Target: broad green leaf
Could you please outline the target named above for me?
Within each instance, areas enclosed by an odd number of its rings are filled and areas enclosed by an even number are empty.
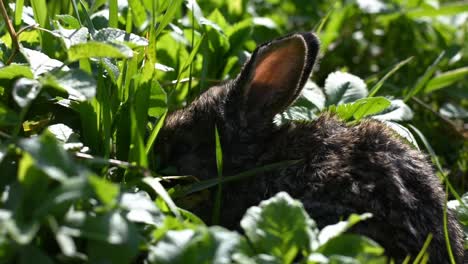
[[[38,95],[41,89],[41,85],[38,81],[24,78],[19,78],[15,83],[13,89],[13,97],[16,102],[19,106],[23,108],[29,105]]]
[[[384,119],[384,124],[386,125],[393,130],[400,136],[406,140],[411,144],[417,149],[419,150],[420,149],[415,138],[411,132],[410,133],[409,129],[395,122],[389,121],[385,121]]]
[[[206,228],[201,226],[194,230],[188,229],[177,231],[171,230],[166,232],[163,238],[154,246],[150,248],[148,259],[149,263],[171,264],[200,263],[217,263],[224,264],[232,263],[231,258],[232,254],[244,246],[245,242],[238,233],[226,230],[220,227],[214,227]]]
[[[88,100],[94,97],[96,93],[96,82],[93,77],[84,71],[77,69],[72,69],[74,70],[63,72],[55,73],[52,75],[50,75],[45,79],[44,84],[49,85],[67,92],[70,100],[83,101]]]
[[[10,65],[0,68],[0,79],[14,79],[18,77],[24,77],[30,79],[34,77],[30,67],[20,64],[10,64]]]
[[[88,238],[88,246],[87,250],[88,254],[89,262],[94,263],[101,263],[106,262],[119,264],[130,263],[135,260],[138,253],[138,248],[140,241],[139,232],[135,225],[127,220],[125,218],[120,212],[115,211],[102,215],[98,215],[95,217],[87,217],[83,230],[83,236]]]
[[[38,51],[26,48],[21,48],[20,50],[30,64],[30,68],[35,76],[38,76],[51,71],[58,68],[62,68],[64,70],[68,70],[68,66],[64,66],[63,62],[55,59],[51,59],[50,57],[43,53]]]
[[[371,2],[367,1],[357,1],[357,3],[359,7],[363,12],[371,14],[374,14],[386,11],[387,7],[387,5],[381,1],[380,0],[376,0]]]
[[[34,216],[37,218],[41,218],[54,213],[55,212],[60,213],[60,217],[66,213],[69,209],[71,204],[79,200],[86,199],[91,197],[92,193],[88,180],[83,174],[78,177],[72,177],[62,181],[62,183],[59,187],[55,188],[45,197],[40,201],[40,205],[34,211]],[[86,173],[84,170],[82,174]]]
[[[326,99],[325,95],[323,91],[320,87],[317,86],[317,84],[309,80],[308,79],[301,93],[301,96],[308,100],[310,102],[319,110],[323,110],[326,104]]]
[[[460,106],[453,103],[444,103],[440,109],[439,111],[441,115],[445,116],[449,118],[460,119],[467,119],[468,117],[468,110]]]
[[[233,256],[234,263],[241,264],[278,264],[285,263],[279,258],[271,255],[265,254],[258,254],[252,257],[250,257],[244,254],[239,253],[235,253]]]
[[[120,208],[121,208],[127,211],[126,218],[133,222],[141,223],[158,226],[162,225],[165,217],[160,210],[151,199],[147,193],[141,191],[137,193],[126,193],[122,194],[119,204]]]
[[[199,21],[201,25],[208,26],[208,27],[213,29],[219,33],[221,35],[225,36],[225,31],[228,27],[229,25],[224,16],[218,9],[213,10],[208,17],[209,18],[203,18]]]
[[[379,113],[388,108],[392,104],[389,100],[383,97],[371,97],[367,98],[363,98],[356,101],[352,103],[341,104],[337,106],[331,106],[330,111],[337,113],[339,117],[345,120],[351,119],[351,117],[358,121],[364,117],[372,115]]]
[[[383,97],[373,97],[371,98],[361,99],[355,102],[356,104],[360,104],[360,105],[356,110],[353,115],[353,116],[355,120],[359,120],[366,116],[373,115],[377,113],[379,113],[388,108],[391,104],[391,102],[387,99]]]
[[[121,58],[129,58],[133,57],[133,51],[127,46],[115,43],[90,41],[86,43],[82,43],[75,45],[71,46],[68,52],[68,57],[70,61],[75,61],[80,59],[98,57]]]
[[[353,102],[359,99],[367,97],[368,93],[366,85],[363,80],[356,76],[348,73],[342,72],[337,71],[329,74],[325,82],[324,90],[327,98],[326,105],[336,105]]]
[[[316,111],[304,106],[294,106],[290,107],[282,113],[281,114],[277,114],[274,119],[274,122],[279,125],[284,124],[291,120],[305,120],[310,121],[316,119],[317,115]]]
[[[404,100],[397,99],[391,101],[391,105],[386,109],[377,115],[373,115],[372,118],[380,120],[393,121],[407,121],[412,119],[413,117],[413,112],[409,106],[402,101]]]
[[[271,254],[283,260],[283,263],[291,263],[296,257],[299,252],[308,250],[313,241],[317,239],[317,230],[314,221],[308,216],[300,202],[293,199],[285,192],[281,192],[271,198],[261,202],[259,206],[255,206],[248,209],[241,221],[241,226],[244,230],[246,235],[257,253],[264,253]]]
[[[60,22],[61,25],[68,29],[80,29],[81,26],[79,21],[74,17],[73,16],[64,14],[65,15],[56,15],[55,18],[56,19]]]
[[[88,28],[84,27],[82,27],[78,29],[66,29],[58,25],[58,28],[57,33],[63,42],[66,48],[69,49],[71,46],[87,42],[87,41],[89,37],[89,33]]]
[[[114,205],[116,201],[116,198],[120,191],[119,186],[104,179],[100,177],[92,175],[91,174],[88,178],[90,184],[97,196],[105,205],[110,206]]]
[[[41,264],[54,264],[54,262],[48,255],[48,254],[38,247],[33,245],[27,245],[21,250],[21,254],[19,254],[18,264],[23,264],[34,263]]]
[[[23,32],[22,32],[18,39],[24,46],[29,46],[33,47],[39,45],[40,43],[40,34],[42,34],[38,31],[25,31]],[[54,34],[50,34],[51,38]]]
[[[318,236],[319,244],[319,245],[323,245],[325,244],[330,240],[341,235],[348,230],[353,226],[361,221],[365,221],[367,219],[372,217],[373,216],[369,213],[360,215],[354,214],[350,215],[346,221],[341,221],[335,224],[326,226],[322,229],[320,231]]]
[[[326,256],[342,255],[343,256],[351,257],[363,260],[367,259],[371,257],[378,257],[383,255],[384,249],[375,242],[368,238],[361,236],[353,234],[343,234],[339,236],[331,239],[327,243],[320,247],[319,252]]]
[[[329,259],[327,257],[320,253],[315,252],[311,254],[310,254],[307,259],[307,264],[325,264],[330,263]]]
[[[1,166],[2,162],[7,155],[8,153],[8,148],[5,144],[1,143],[0,144],[0,164]],[[0,180],[0,186],[4,185],[3,184]]]
[[[468,226],[468,206],[467,208],[468,202],[468,193],[464,193],[461,198],[461,202],[457,200],[452,200],[447,203],[448,208],[455,211],[457,215],[458,219],[464,226]],[[468,230],[465,230],[466,233]]]
[[[468,67],[463,67],[454,70],[445,72],[438,75],[431,79],[427,84],[424,89],[424,93],[429,93],[449,86],[458,81],[462,80],[468,76]]]
[[[55,124],[48,127],[48,131],[54,135],[56,139],[64,143],[68,142],[74,139],[79,135],[75,134],[72,129],[66,125],[61,123],[58,124]]]
[[[1,103],[0,104],[0,126],[3,127],[16,125],[19,121],[19,118],[17,114],[13,111]],[[1,162],[1,157],[0,160]]]
[[[148,45],[148,40],[145,38],[139,36],[132,33],[128,33],[122,30],[115,28],[105,28],[98,31],[97,32],[94,36],[94,40],[102,42],[116,42],[127,43],[134,47],[143,47]]]
[[[270,29],[274,29],[278,28],[278,26],[271,18],[265,17],[254,17],[252,23],[256,26],[260,26],[265,27]]]
[[[168,231],[173,231],[190,230],[188,229],[193,230],[197,228],[197,224],[191,223],[187,221],[181,221],[178,219],[171,216],[166,216],[162,225],[160,226],[152,232],[152,238],[156,241],[161,241]],[[203,223],[199,226],[202,227],[206,227]]]
[[[21,140],[19,144],[22,149],[30,154],[34,160],[36,165],[39,168],[51,178],[60,181],[64,181],[69,177],[78,175],[78,169],[64,149],[58,144],[54,136],[48,132],[44,132],[40,137],[25,139]]]
[[[39,222],[35,219],[27,223],[22,223],[14,218],[10,218],[5,220],[0,221],[0,227],[5,230],[12,239],[14,243],[18,243],[20,245],[26,245],[30,243],[36,237],[39,230],[40,226]]]
[[[49,223],[50,228],[51,228],[53,233],[54,233],[56,241],[63,255],[71,257],[77,255],[77,246],[75,242],[71,236],[65,232],[63,228],[59,228],[57,221],[54,217],[48,217]]]

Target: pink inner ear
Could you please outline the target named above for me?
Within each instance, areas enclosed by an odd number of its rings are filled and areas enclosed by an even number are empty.
[[[305,63],[306,50],[305,45],[301,39],[297,38],[290,38],[267,48],[256,63],[255,72],[249,91],[249,103],[275,106],[275,108],[283,108],[289,105],[296,96],[297,91],[301,76]],[[279,111],[282,109],[275,109]]]

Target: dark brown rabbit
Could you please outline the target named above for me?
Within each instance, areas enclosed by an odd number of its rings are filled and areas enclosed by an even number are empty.
[[[440,182],[424,155],[405,143],[383,124],[373,120],[367,120],[352,126],[347,125],[329,114],[324,114],[314,122],[292,122],[279,126],[273,124],[273,117],[287,108],[299,95],[313,68],[319,48],[319,42],[312,33],[290,35],[259,46],[236,79],[211,88],[188,106],[169,115],[159,137],[157,151],[163,155],[163,164],[176,166],[180,174],[198,176],[201,180],[216,177],[214,132],[216,125],[219,130],[223,152],[224,169],[223,173],[227,176],[261,166],[287,160],[303,160],[296,165],[257,175],[248,179],[224,185],[223,192],[221,224],[233,228],[238,227],[239,222],[247,208],[281,191],[286,191],[292,196],[302,201],[306,209],[320,227],[336,222],[352,213],[370,212],[374,217],[357,225],[353,231],[367,236],[375,240],[385,248],[386,254],[400,262],[408,255],[415,257],[429,234],[434,235],[429,250],[431,263],[450,263],[443,229],[445,194]],[[463,242],[461,229],[453,213],[448,211],[448,229],[451,247],[457,263],[463,263]],[[209,199],[196,208],[195,212],[206,220],[210,218],[211,203]]]

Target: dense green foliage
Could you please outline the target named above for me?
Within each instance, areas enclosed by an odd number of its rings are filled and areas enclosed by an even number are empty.
[[[290,119],[312,120],[322,111],[334,111],[347,122],[358,122],[363,118],[375,118],[385,122],[413,146],[429,153],[451,200],[447,205],[456,209],[463,224],[468,227],[468,196],[460,196],[468,188],[468,3],[439,0],[341,1],[274,0],[260,1],[131,0],[70,0],[6,0],[0,34],[0,263],[125,263],[136,262],[159,263],[386,263],[382,248],[370,239],[343,232],[359,221],[365,221],[370,215],[353,215],[346,221],[318,230],[299,202],[283,192],[248,210],[240,224],[244,234],[214,226],[208,227],[195,215],[180,207],[204,201],[207,190],[219,184],[219,179],[199,182],[194,176],[161,176],[177,174],[177,168],[159,168],[154,143],[167,112],[185,105],[210,86],[235,76],[251,51],[260,43],[294,31],[315,31],[321,40],[321,62],[296,104],[275,119],[277,123]],[[254,176],[259,172],[289,165],[285,162],[222,178],[227,181]],[[218,169],[222,175],[222,146],[217,145]],[[415,262],[426,262],[424,247]]]

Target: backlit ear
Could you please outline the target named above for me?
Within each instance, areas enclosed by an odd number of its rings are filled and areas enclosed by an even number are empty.
[[[259,46],[254,52],[250,60],[244,67],[238,79],[239,83],[238,88],[242,89],[242,96],[247,107],[247,111],[251,114],[260,112],[265,116],[269,118],[282,111],[292,103],[296,99],[310,74],[316,59],[319,47],[317,38],[311,33],[305,33],[290,35]]]

